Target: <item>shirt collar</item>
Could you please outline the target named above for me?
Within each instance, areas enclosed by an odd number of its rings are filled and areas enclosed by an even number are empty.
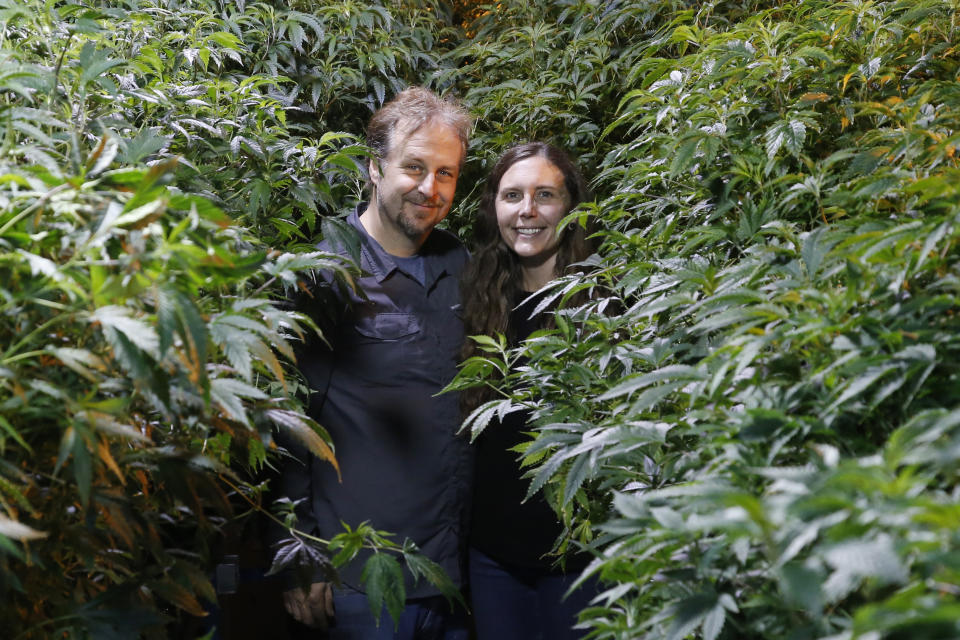
[[[361,269],[370,272],[379,284],[399,268],[392,255],[383,249],[379,242],[370,235],[363,226],[359,219],[360,212],[367,208],[368,204],[362,201],[348,217],[348,223],[359,231],[361,239]],[[424,268],[426,288],[430,289],[440,276],[446,273],[446,265],[435,259],[429,259],[432,253],[432,232],[418,253],[424,257]]]

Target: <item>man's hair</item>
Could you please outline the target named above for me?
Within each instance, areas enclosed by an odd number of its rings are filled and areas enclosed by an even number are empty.
[[[387,103],[371,117],[367,130],[367,143],[378,161],[383,161],[389,153],[392,142],[412,133],[428,122],[435,120],[447,125],[456,132],[462,144],[461,164],[465,156],[473,120],[467,111],[456,101],[441,98],[431,91],[422,87],[411,87],[401,92],[393,99]]]

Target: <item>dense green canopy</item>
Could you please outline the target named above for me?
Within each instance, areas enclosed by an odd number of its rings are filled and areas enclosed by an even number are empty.
[[[0,0],[0,629],[13,638],[159,638],[214,597],[207,577],[219,529],[263,502],[262,469],[281,463],[272,435],[285,428],[334,465],[330,439],[301,409],[290,344],[310,323],[269,303],[309,268],[332,269],[349,282],[351,266],[312,249],[322,235],[350,243],[339,217],[363,196],[363,124],[376,107],[409,83],[461,97],[478,121],[450,226],[469,243],[481,180],[495,157],[513,142],[536,139],[558,143],[578,157],[597,197],[573,215],[594,217],[600,249],[583,269],[552,286],[560,300],[589,288],[591,303],[559,312],[555,328],[510,351],[495,337],[485,341],[486,356],[466,362],[457,386],[487,380],[504,394],[469,418],[465,428],[478,433],[496,411],[526,405],[537,417],[535,439],[522,453],[534,491],[544,491],[567,525],[557,551],[585,544],[606,592],[582,617],[596,638],[838,640],[960,637],[960,318],[960,76],[957,2],[945,0],[859,1],[506,0],[500,3],[162,0],[86,1]],[[382,549],[370,571],[370,589],[395,610],[398,562],[431,580],[443,580],[414,549],[364,527],[326,543],[304,538],[285,548],[287,557],[343,563],[364,543]]]

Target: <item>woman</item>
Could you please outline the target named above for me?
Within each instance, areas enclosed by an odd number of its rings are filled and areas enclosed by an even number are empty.
[[[478,440],[470,557],[470,576],[473,607],[479,640],[560,640],[580,637],[572,629],[578,612],[587,605],[592,591],[583,587],[564,600],[563,594],[574,581],[582,562],[568,560],[565,573],[555,566],[555,557],[548,555],[563,527],[540,493],[524,503],[529,481],[523,477],[513,446],[529,439],[525,413],[512,413],[502,421],[489,424]],[[531,295],[591,253],[585,232],[579,225],[569,225],[559,234],[558,223],[587,196],[580,172],[563,151],[548,144],[534,141],[511,148],[498,160],[487,180],[480,206],[481,215],[477,229],[479,246],[464,276],[462,295],[467,335],[503,333],[514,346],[534,331],[549,325],[550,313],[529,317],[541,298]],[[488,399],[481,388],[464,393],[464,409],[469,411]],[[465,356],[475,355],[475,344],[471,340],[465,347]]]

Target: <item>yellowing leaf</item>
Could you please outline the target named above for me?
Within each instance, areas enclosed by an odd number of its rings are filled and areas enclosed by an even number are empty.
[[[284,428],[314,455],[329,462],[336,469],[339,478],[340,470],[329,436],[321,426],[306,417],[291,411],[279,409],[272,409],[265,412],[265,415],[277,425]]]
[[[101,439],[97,447],[97,453],[101,460],[116,476],[120,480],[121,484],[126,485],[126,480],[119,466],[111,453],[108,442],[105,440]]]
[[[800,102],[806,102],[810,103],[821,102],[829,99],[828,93],[818,92],[813,93],[809,92],[800,97]]]
[[[194,594],[183,586],[170,580],[164,580],[150,583],[149,587],[153,592],[177,607],[195,616],[203,617],[208,614],[201,605]]]
[[[136,548],[137,544],[136,539],[136,534],[129,521],[120,509],[108,507],[101,507],[101,515],[110,530],[121,538],[128,548]]]

